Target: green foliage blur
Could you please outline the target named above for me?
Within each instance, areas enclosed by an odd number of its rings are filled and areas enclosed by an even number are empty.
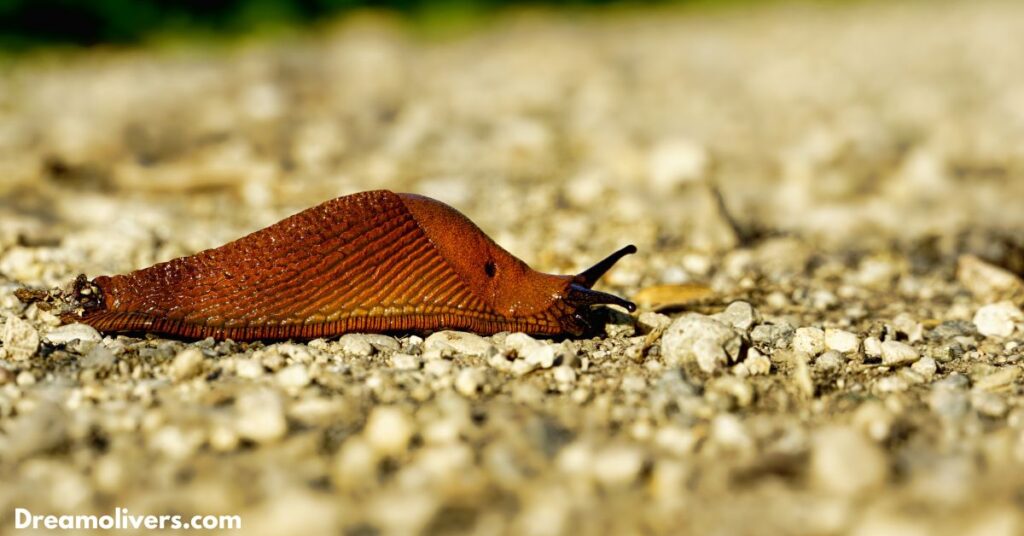
[[[16,51],[50,45],[72,45],[121,44],[136,43],[156,35],[227,34],[306,24],[355,9],[366,8],[394,11],[415,18],[459,17],[468,14],[486,14],[506,7],[519,5],[572,6],[576,7],[600,4],[621,3],[621,0],[571,0],[567,2],[479,0],[140,0],[0,0],[0,48]],[[630,4],[655,4],[660,0],[630,0]]]

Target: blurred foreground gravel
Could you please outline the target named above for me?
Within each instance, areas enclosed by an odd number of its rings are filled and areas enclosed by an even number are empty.
[[[778,6],[740,12],[625,12],[614,17],[529,14],[504,18],[472,35],[424,42],[389,20],[361,17],[302,40],[207,50],[94,51],[6,65],[0,84],[0,533],[12,529],[15,506],[41,513],[240,514],[246,534],[575,533],[1011,535],[1024,533],[1024,314],[1024,210],[1024,4],[1006,1],[805,8]],[[423,338],[355,334],[307,343],[245,344],[102,336],[82,325],[60,326],[53,315],[14,298],[18,286],[65,286],[76,274],[114,274],[213,247],[335,196],[375,188],[423,193],[458,207],[505,247],[540,270],[572,274],[627,242],[641,248],[605,278],[602,289],[635,297],[645,305],[635,316],[610,312],[605,338],[558,341],[445,332]]]

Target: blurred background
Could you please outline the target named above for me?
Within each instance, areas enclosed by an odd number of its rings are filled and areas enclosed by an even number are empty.
[[[247,526],[266,534],[564,533],[824,534],[1020,534],[1024,429],[1019,339],[979,335],[974,318],[981,304],[1021,285],[1024,174],[1024,2],[1013,0],[551,2],[279,0],[0,0],[0,316],[5,352],[35,335],[20,361],[0,361],[0,523],[18,505],[49,511],[242,512]],[[74,276],[120,273],[223,244],[330,198],[376,188],[422,193],[456,206],[506,249],[544,272],[575,273],[628,242],[639,247],[600,283],[602,289],[628,296],[675,291],[697,285],[717,300],[709,314],[742,297],[761,312],[741,322],[747,361],[709,371],[664,361],[660,332],[673,318],[652,314],[658,298],[596,340],[573,341],[572,365],[514,374],[475,354],[420,361],[422,341],[406,337],[346,347],[337,342],[248,346],[108,337],[83,344],[39,342],[58,322],[53,315],[14,299],[14,288],[65,286]],[[825,351],[795,359],[790,342],[799,326],[808,338],[841,327],[854,339],[846,355]],[[867,337],[910,343],[913,360],[891,365],[859,349]],[[1024,333],[1013,304],[992,313],[1002,333]],[[189,347],[206,356],[178,373],[170,364]],[[400,408],[379,418],[380,434],[364,427],[377,406]],[[480,343],[511,355],[500,337]]]

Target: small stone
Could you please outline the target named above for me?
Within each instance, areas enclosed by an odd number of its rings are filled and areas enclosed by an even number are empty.
[[[771,360],[755,348],[750,348],[747,352],[747,356],[741,365],[744,366],[747,374],[752,376],[761,375],[765,375],[769,373],[771,368]]]
[[[881,350],[882,364],[886,366],[899,366],[913,363],[919,359],[920,355],[918,351],[913,347],[905,343],[897,341],[885,341],[881,346]]]
[[[755,326],[751,331],[750,335],[752,342],[766,348],[771,348],[780,349],[789,346],[794,336],[795,330],[788,324],[763,324]]]
[[[793,350],[815,356],[824,351],[825,347],[825,333],[822,329],[815,327],[801,327],[796,330],[792,343]]]
[[[706,172],[709,165],[709,156],[707,150],[699,144],[691,140],[679,138],[669,138],[661,141],[651,149],[648,160],[648,174],[651,185],[659,192],[668,192],[685,183],[702,178]]]
[[[550,368],[555,364],[557,345],[541,342],[525,334],[516,332],[507,336],[505,340],[505,345],[511,350],[515,351],[519,359],[524,361],[533,367],[531,370],[538,368]]]
[[[996,371],[976,379],[974,383],[974,388],[980,390],[992,392],[1006,391],[1012,388],[1022,376],[1022,369],[1018,366],[1008,366],[1000,368]]]
[[[377,470],[378,457],[373,447],[359,436],[350,438],[344,442],[335,457],[333,466],[332,475],[335,484],[344,490],[350,490],[364,486],[371,482]]]
[[[420,357],[403,353],[396,353],[391,356],[390,360],[392,367],[398,370],[419,370],[421,363]]]
[[[722,450],[735,453],[748,453],[754,448],[755,444],[753,439],[742,422],[736,415],[728,413],[716,415],[710,425],[709,440]]]
[[[283,387],[288,388],[302,388],[311,383],[311,378],[308,369],[305,364],[297,363],[288,366],[278,371],[275,376],[277,383]]]
[[[449,357],[455,354],[478,357],[488,357],[497,351],[493,343],[487,339],[472,333],[453,331],[440,331],[432,334],[423,341],[423,357]]]
[[[235,371],[236,375],[242,378],[253,379],[261,377],[265,372],[262,364],[252,359],[239,359],[235,364]]]
[[[576,371],[571,367],[563,365],[553,369],[553,375],[556,382],[562,385],[570,385],[576,382],[577,376]]]
[[[963,255],[958,259],[957,270],[957,278],[973,295],[983,300],[998,300],[1020,295],[1024,292],[1024,281],[1014,274],[1002,268],[989,263],[973,255]]]
[[[913,371],[919,374],[927,380],[930,380],[937,373],[937,362],[931,357],[925,356],[914,363],[911,367]]]
[[[598,451],[594,457],[592,468],[595,479],[606,487],[612,488],[628,486],[637,480],[645,464],[644,453],[635,447],[623,445],[613,445]]]
[[[749,303],[742,301],[737,301],[729,304],[724,311],[711,317],[730,325],[736,329],[746,332],[750,330],[753,326],[761,321],[761,317],[758,311]]]
[[[830,350],[842,353],[852,353],[857,351],[860,345],[860,341],[856,334],[843,330],[830,328],[825,330],[825,346]]]
[[[414,422],[401,408],[386,406],[374,408],[368,419],[363,430],[363,436],[375,451],[385,456],[396,456],[405,452],[415,432]]]
[[[731,326],[713,318],[695,313],[689,313],[675,320],[669,327],[662,338],[661,348],[662,358],[667,365],[677,366],[689,361],[696,361],[700,369],[711,374],[721,366],[738,359],[742,345],[741,334]]]
[[[888,469],[885,457],[880,448],[854,429],[846,426],[831,425],[816,431],[813,435],[810,465],[810,477],[815,486],[824,491],[845,496],[857,495],[882,486],[888,478]]]
[[[183,350],[176,355],[168,367],[168,374],[175,382],[189,379],[199,374],[202,369],[204,358],[202,351],[194,347],[190,347]]]
[[[2,338],[3,347],[9,360],[18,361],[26,360],[35,354],[40,342],[38,333],[32,325],[16,316],[8,315],[4,326]]]
[[[236,418],[234,422],[235,430],[241,438],[247,439],[260,443],[267,443],[278,439],[284,436],[287,430],[287,424],[281,399],[275,392],[267,389],[262,389],[243,393],[236,402]]]
[[[637,318],[636,324],[639,329],[640,333],[645,334],[660,330],[663,330],[671,324],[672,320],[670,316],[650,311],[646,311],[639,314]]]
[[[995,418],[1001,418],[1008,412],[1008,406],[1006,400],[1002,395],[990,392],[980,391],[975,391],[971,393],[971,405],[982,415]]]
[[[923,339],[923,326],[907,313],[900,313],[892,322],[892,327],[899,333],[906,335],[909,343],[914,343]]]
[[[467,397],[476,397],[487,379],[486,378],[483,370],[475,367],[469,367],[461,370],[456,377],[454,385],[457,392]]]
[[[81,341],[97,342],[103,339],[96,329],[89,325],[78,323],[73,323],[57,327],[45,335],[43,339],[52,344],[57,345],[70,343],[76,340]]]
[[[864,351],[866,356],[873,358],[880,358],[882,355],[882,343],[877,337],[869,337],[864,340]]]
[[[846,362],[846,358],[840,352],[833,350],[829,350],[821,355],[816,359],[814,364],[817,369],[824,371],[836,371],[841,369]]]
[[[439,378],[441,378],[449,376],[453,367],[451,360],[439,359],[429,359],[424,362],[423,370],[427,374]]]
[[[341,336],[337,342],[339,349],[346,355],[357,357],[367,357],[373,354],[374,348],[367,336],[362,334],[347,334]]]
[[[30,386],[36,384],[36,378],[33,373],[27,370],[23,370],[16,376],[15,383],[19,386]]]
[[[1024,322],[1024,315],[1019,308],[1009,301],[1004,301],[994,304],[986,305],[978,310],[973,319],[978,332],[987,337],[1008,337],[1013,333],[1018,323]]]

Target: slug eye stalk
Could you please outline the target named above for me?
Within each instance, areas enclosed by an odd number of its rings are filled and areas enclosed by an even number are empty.
[[[588,289],[592,288],[595,283],[622,258],[627,255],[637,253],[637,248],[631,244],[622,248],[611,254],[588,269],[575,276],[574,283]],[[596,302],[599,303],[615,303],[613,302]]]

